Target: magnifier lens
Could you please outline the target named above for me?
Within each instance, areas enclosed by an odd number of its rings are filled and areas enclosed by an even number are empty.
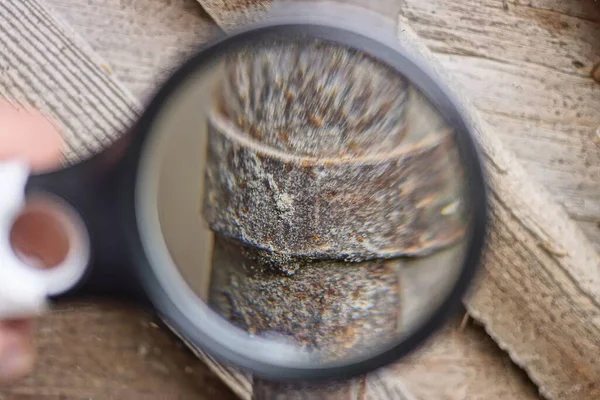
[[[138,192],[139,218],[146,225],[142,232],[152,266],[169,296],[177,297],[180,310],[217,342],[222,331],[232,332],[243,344],[235,350],[256,358],[280,357],[280,362],[307,367],[363,359],[395,346],[427,322],[448,296],[463,268],[470,223],[466,175],[456,141],[456,133],[418,88],[402,74],[370,54],[324,40],[305,37],[268,36],[230,49],[192,74],[174,91],[153,122],[150,141],[144,152]]]

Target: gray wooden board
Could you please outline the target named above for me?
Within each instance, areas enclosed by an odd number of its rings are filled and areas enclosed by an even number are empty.
[[[181,54],[172,48],[183,48],[182,52],[188,51],[186,46],[195,42],[196,37],[187,36],[188,43],[178,38],[185,35],[181,33],[170,34],[170,30],[188,32],[189,27],[184,27],[179,18],[189,18],[192,14],[194,23],[200,24],[201,12],[189,2],[177,1],[165,3],[144,1],[126,2],[113,2],[96,1],[84,2],[77,0],[50,0],[59,6],[58,11],[64,13],[64,17],[85,37],[100,54],[110,61],[112,68],[96,57],[97,63],[90,63],[108,76],[112,73],[121,78],[126,85],[131,84],[131,88],[135,89],[135,80],[146,81],[139,84],[136,93],[143,96],[150,92],[157,81],[157,74],[169,68],[172,60]],[[9,95],[25,101],[40,102],[39,107],[46,108],[44,95],[48,90],[35,89],[15,90]],[[135,38],[146,38],[145,31],[156,25],[157,20],[159,28],[153,39],[157,41],[162,37],[167,45],[151,49],[136,45]],[[133,30],[129,31],[131,25],[127,23],[114,24],[107,23],[111,16],[122,19],[118,21],[134,21]],[[561,6],[561,12],[571,12],[575,15],[591,15],[580,10],[577,6],[572,7],[575,11]],[[155,54],[162,54],[165,49],[173,51],[173,59],[161,58]],[[22,87],[18,76],[12,76],[5,81],[20,83],[14,87]],[[78,24],[71,19],[88,12],[87,17],[81,17]],[[123,57],[129,57],[132,63],[129,67],[126,62],[120,63]],[[77,40],[78,45],[89,51],[89,46]],[[93,129],[83,129],[79,132],[97,132]],[[518,126],[521,118],[511,118]],[[160,12],[156,12],[157,8],[150,6],[159,3]],[[444,20],[444,16],[438,13],[437,19]],[[144,75],[144,68],[152,71]],[[540,7],[553,7],[543,3]],[[554,6],[560,5],[560,2],[554,2]],[[165,18],[164,15],[170,16],[175,19]],[[492,39],[479,38],[483,41]],[[123,49],[121,52],[113,49]],[[69,37],[74,36],[69,32]],[[181,11],[186,9],[191,11]]]
[[[403,0],[402,12],[423,41],[442,64],[462,86],[486,123],[490,124],[505,146],[515,154],[532,178],[543,184],[557,201],[565,206],[568,213],[582,228],[600,250],[600,147],[596,131],[600,124],[600,85],[592,80],[591,71],[600,61],[600,4],[595,0],[562,1],[556,0],[515,1],[511,0],[487,0],[483,2],[474,0]]]

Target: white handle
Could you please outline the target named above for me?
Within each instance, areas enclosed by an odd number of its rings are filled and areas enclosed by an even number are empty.
[[[47,310],[47,298],[67,291],[77,284],[86,271],[90,257],[90,243],[85,225],[78,214],[65,202],[47,195],[32,201],[25,199],[25,188],[30,171],[27,164],[18,160],[0,162],[0,319],[27,317],[38,315]],[[63,259],[58,265],[45,269],[35,267],[16,254],[10,242],[10,231],[16,219],[26,207],[50,215],[64,229],[68,242],[68,249]]]
[[[39,314],[45,311],[47,307],[47,289],[44,281],[33,268],[27,265],[17,257],[10,243],[10,231],[15,220],[25,205],[25,186],[30,172],[27,163],[17,160],[6,162],[0,162],[0,320],[4,319],[31,316]]]

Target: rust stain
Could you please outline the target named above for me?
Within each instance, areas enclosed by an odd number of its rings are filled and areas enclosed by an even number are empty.
[[[536,19],[539,25],[551,33],[559,33],[571,27],[568,22],[564,21],[562,16],[552,13],[540,13],[536,15]]]
[[[358,398],[360,400],[365,400],[367,397],[367,386],[366,375],[364,375],[359,379],[361,379]]]
[[[323,120],[319,117],[315,115],[309,115],[307,119],[310,124],[314,126],[319,128],[323,126],[324,124]]]
[[[592,69],[590,75],[597,83],[600,83],[600,62],[598,62]]]
[[[314,163],[309,160],[302,160],[301,163],[301,167],[307,169],[313,168],[314,167]]]
[[[289,134],[285,131],[281,130],[280,132],[279,130],[278,136],[281,141],[285,143],[288,143],[289,141]]]

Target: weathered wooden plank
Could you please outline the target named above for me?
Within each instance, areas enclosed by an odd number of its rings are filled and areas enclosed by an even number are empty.
[[[529,180],[525,172],[512,155],[503,149],[497,137],[485,132],[488,127],[471,112],[486,159],[489,184],[492,227],[484,262],[486,273],[466,302],[468,311],[483,323],[492,336],[530,376],[539,387],[542,394],[550,398],[595,398],[599,395],[596,386],[600,379],[595,357],[589,356],[600,350],[599,324],[595,320],[600,314],[600,294],[597,289],[600,277],[600,258],[582,232],[572,221],[560,206],[549,201],[549,194]],[[434,56],[426,53],[424,46],[414,45],[413,50],[424,55],[434,62]],[[460,93],[460,87],[453,82],[452,86]],[[437,70],[441,76],[448,76],[445,72]],[[405,33],[410,34],[410,28],[406,27]]]
[[[533,179],[543,184],[555,200],[565,206],[571,218],[579,222],[595,245],[600,250],[600,229],[585,228],[587,222],[600,223],[600,151],[596,131],[600,123],[600,86],[592,80],[590,75],[595,65],[600,62],[600,8],[595,0],[562,1],[540,0],[530,2],[491,0],[483,2],[472,0],[441,1],[435,0],[427,1],[405,0],[402,12],[428,47],[432,50],[443,65],[461,85],[486,122],[501,128],[496,131],[504,145],[515,153]]]
[[[508,355],[498,348],[497,344],[487,336],[481,327],[469,320],[454,320],[430,341],[431,342],[404,360],[377,373],[381,375],[380,380],[384,382],[393,382],[398,376],[415,398],[424,400],[435,399],[445,400],[456,399],[481,400],[494,399],[508,399],[515,400],[538,399],[537,389],[523,372],[514,366]],[[386,397],[380,396],[372,399],[381,399]],[[395,398],[392,394],[389,398]]]
[[[600,50],[600,29],[597,6],[585,1],[569,2],[568,9],[554,9],[556,2],[538,1],[533,5],[509,4],[508,12],[494,7],[483,11],[487,17],[476,32],[458,17],[473,18],[476,14],[468,10],[468,2],[427,5],[436,8],[425,11],[422,3],[411,2],[406,13],[420,33],[429,38],[428,45],[445,53],[444,66],[454,71],[480,108],[486,121],[498,128],[499,136],[520,155],[532,176],[544,183],[555,199],[564,204],[570,215],[598,245],[597,204],[598,147],[595,134],[599,121],[600,89],[589,76]],[[517,275],[507,275],[505,261],[488,262],[489,277],[484,287],[470,303],[470,309],[487,323],[487,328],[501,345],[510,351],[517,363],[525,366],[547,395],[553,398],[594,398],[598,396],[594,372],[599,368],[582,354],[588,351],[598,351],[598,338],[591,332],[576,332],[583,326],[589,327],[587,314],[597,309],[597,299],[585,306],[587,295],[595,295],[598,290],[583,291],[565,284],[559,271],[547,271],[553,264],[545,264],[523,256],[509,259]],[[522,243],[521,254],[536,251],[522,236],[523,231],[516,230],[505,238]],[[533,277],[529,285],[540,290],[528,291],[526,285],[519,289],[511,283],[525,281],[525,276]],[[507,24],[506,32],[489,32],[500,20]],[[477,65],[477,74],[461,74],[464,65]],[[444,31],[453,34],[455,48],[448,49]],[[564,327],[570,330],[556,337],[553,331]],[[431,11],[443,19],[432,20]],[[451,28],[447,25],[448,17],[455,21]],[[563,247],[579,246],[575,241]],[[510,211],[525,211],[523,206]],[[509,255],[495,255],[505,260]],[[589,266],[597,269],[596,261]],[[523,39],[515,43],[517,35]]]
[[[36,341],[38,349],[36,367],[33,373],[24,380],[0,389],[0,400],[25,399],[72,400],[87,399],[149,399],[153,400],[172,399],[236,399],[237,397],[194,356],[185,347],[156,325],[152,317],[131,307],[113,303],[102,303],[89,301],[60,308],[38,322],[36,333]]]
[[[153,1],[149,0],[92,0],[88,1],[72,0],[48,0],[57,15],[63,16],[102,58],[110,62],[102,66],[107,72],[118,79],[139,99],[145,100],[180,61],[198,46],[205,42],[219,30],[194,0]]]
[[[506,2],[506,7],[510,8],[511,5],[526,6],[536,9],[543,10],[562,15],[577,17],[582,19],[596,22],[600,22],[600,10],[598,7],[597,0],[561,1],[563,0],[532,0],[527,2],[516,0],[511,0]]]

